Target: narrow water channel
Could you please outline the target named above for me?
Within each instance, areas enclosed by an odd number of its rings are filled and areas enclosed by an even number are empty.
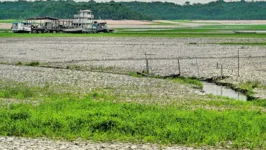
[[[215,83],[211,83],[203,81],[202,80],[203,85],[203,89],[206,94],[212,94],[216,96],[223,96],[232,98],[238,100],[247,101],[247,96],[240,92],[234,90],[225,86],[216,85]]]

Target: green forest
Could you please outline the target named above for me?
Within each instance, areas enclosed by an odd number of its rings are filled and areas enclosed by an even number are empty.
[[[223,0],[219,0],[211,2],[206,4],[196,3],[191,4],[189,1],[182,5],[166,2],[139,2],[135,1],[129,2],[116,2],[112,1],[108,2],[97,2],[93,0],[86,2],[77,2],[70,0],[63,1],[63,0],[49,0],[45,1],[40,1],[28,2],[24,1],[10,2],[0,2],[0,19],[23,19],[31,17],[44,16],[48,16],[60,18],[72,18],[75,13],[79,10],[86,9],[91,9],[96,19],[113,19],[117,20],[122,19],[153,20],[159,19],[172,20],[194,19],[215,20],[259,20],[266,19],[266,2],[257,1],[255,2],[247,2],[243,0],[236,2],[226,2]]]

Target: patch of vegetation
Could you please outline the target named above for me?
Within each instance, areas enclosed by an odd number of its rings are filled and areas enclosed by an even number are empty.
[[[23,65],[23,63],[19,61],[20,62],[18,62],[14,65],[20,65],[18,66]]]
[[[177,144],[198,146],[205,145],[210,145],[214,146],[223,143],[232,142],[232,145],[221,145],[225,147],[230,146],[233,148],[257,148],[264,149],[266,137],[264,133],[266,126],[265,122],[266,118],[262,110],[266,108],[266,102],[261,100],[252,102],[245,102],[221,99],[221,101],[192,101],[187,104],[175,105],[171,104],[162,106],[154,104],[145,105],[145,104],[118,102],[113,102],[117,97],[101,92],[93,92],[84,96],[71,94],[59,94],[51,92],[48,86],[40,87],[31,87],[23,83],[11,82],[7,85],[5,81],[0,81],[0,98],[14,98],[23,99],[27,98],[46,99],[38,105],[28,104],[13,104],[0,107],[0,135],[16,136],[45,137],[72,139],[80,138],[101,141],[115,141],[113,140],[136,142],[146,142],[166,144]],[[207,109],[207,107],[217,107],[222,109]],[[207,106],[198,108],[195,106]],[[24,95],[23,97],[16,95]],[[231,109],[223,109],[227,107]],[[2,96],[8,94],[8,96]]]
[[[265,30],[266,28],[266,26],[264,25],[208,25],[204,26],[200,26],[199,28],[204,29],[219,29],[234,30]]]
[[[200,146],[203,145],[210,145],[214,146],[219,143],[229,141],[233,142],[232,148],[263,148],[265,139],[264,130],[266,127],[265,121],[266,117],[264,114],[257,111],[245,110],[232,110],[222,111],[199,109],[188,109],[184,106],[176,108],[175,106],[169,106],[147,105],[131,103],[115,103],[104,101],[96,101],[93,99],[107,99],[109,96],[102,93],[92,93],[82,98],[72,97],[51,97],[45,101],[36,106],[29,104],[11,104],[9,107],[0,107],[0,135],[42,137],[42,136],[72,139],[81,138],[85,139],[111,141],[115,140],[136,142],[136,141],[157,143],[166,144],[176,144]]]
[[[5,20],[0,20],[0,23],[8,23],[19,22],[23,20],[11,19],[3,19]]]
[[[11,29],[0,29],[0,32],[7,32],[5,33],[11,32]]]
[[[49,33],[35,34],[26,34],[10,33],[0,32],[0,38],[17,37],[29,38],[46,37],[162,37],[177,38],[188,37],[192,38],[201,37],[207,37],[214,38],[214,37],[225,38],[266,38],[266,34],[243,34],[223,33],[207,33],[202,32],[188,33],[184,32],[184,33],[181,32],[177,34],[177,32],[166,32],[158,31],[155,31],[151,32],[119,32],[108,34],[110,33],[100,34],[73,34],[61,33],[53,34]]]
[[[33,61],[28,63],[24,64],[27,66],[39,66],[40,64],[41,63],[37,61]]]
[[[166,78],[172,81],[177,82],[182,84],[186,84],[195,85],[199,88],[202,89],[203,88],[203,84],[202,83],[199,79],[191,77],[180,77],[176,78]]]
[[[147,74],[143,73],[145,74],[139,74],[135,72],[131,72],[127,75],[135,77],[140,77],[138,78],[142,77],[155,78],[162,79],[166,79],[173,82],[177,82],[183,84],[194,85],[198,87],[196,88],[202,89],[203,87],[203,86],[202,82],[198,79],[194,77],[181,77],[183,76],[175,77],[171,77],[157,76],[151,75],[143,76]]]
[[[21,82],[17,82],[10,80],[1,80],[0,78],[0,98],[11,98],[23,100],[24,99],[43,99],[56,97],[60,98],[65,97],[71,97],[76,96],[73,94],[69,94],[67,91],[61,92],[60,93],[58,89],[56,93],[54,88],[52,88],[50,84],[46,83],[41,87],[35,86],[29,86],[28,84]]]
[[[82,69],[82,67],[78,65],[69,65],[65,68],[67,69],[80,70]]]
[[[247,82],[242,82],[236,85],[235,84],[235,88],[239,88],[247,92],[246,93],[246,94],[251,96],[252,95],[255,93],[253,91],[255,87],[256,88],[260,87],[260,82],[256,81],[245,81]]]
[[[222,43],[216,43],[214,44],[227,45],[241,45],[256,46],[265,46],[266,44],[266,42],[224,42]]]
[[[151,25],[150,23],[149,26],[156,25],[178,25],[174,22],[169,21],[167,22],[153,21]]]
[[[0,98],[14,98],[21,99],[34,97],[32,96],[35,94],[34,90],[35,92],[34,88],[30,88],[23,83],[16,83],[12,84],[11,80],[9,84],[5,83],[7,82],[1,81],[0,82]]]
[[[140,74],[138,74],[135,72],[129,72],[129,74],[127,75],[134,77],[139,77],[140,78],[144,76]]]

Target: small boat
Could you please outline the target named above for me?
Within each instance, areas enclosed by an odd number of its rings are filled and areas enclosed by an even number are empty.
[[[31,31],[31,23],[23,22],[18,22],[16,23],[12,23],[12,27],[11,28],[14,33],[30,33]]]

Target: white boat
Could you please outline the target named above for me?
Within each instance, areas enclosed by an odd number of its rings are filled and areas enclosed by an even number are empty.
[[[12,23],[12,27],[11,28],[14,33],[30,33],[31,31],[31,23],[23,22],[18,22],[16,23]]]

